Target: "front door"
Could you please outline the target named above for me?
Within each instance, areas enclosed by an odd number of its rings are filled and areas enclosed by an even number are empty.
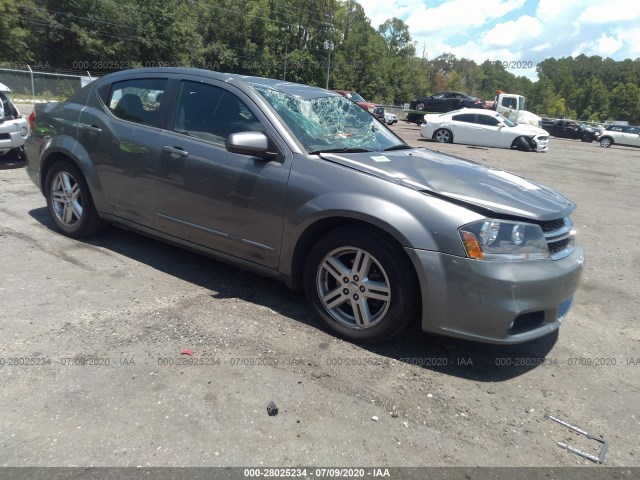
[[[156,210],[161,230],[194,243],[275,269],[279,258],[287,183],[291,162],[291,155],[285,156],[283,147],[274,142],[275,132],[249,98],[234,88],[220,82],[182,79],[177,89],[177,97],[170,127],[159,145],[162,150],[158,180]],[[226,150],[225,142],[229,134],[243,131],[259,131],[266,134],[278,156],[271,160],[232,153]]]

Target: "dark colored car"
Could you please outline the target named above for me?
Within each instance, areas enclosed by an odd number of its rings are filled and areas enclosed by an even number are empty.
[[[560,119],[550,122],[542,122],[541,127],[547,131],[550,135],[561,138],[579,139],[583,142],[588,142],[590,143],[597,139],[601,133],[601,130],[583,123],[580,124],[574,120]]]
[[[451,111],[463,108],[484,108],[484,102],[476,98],[460,92],[440,92],[429,96],[419,97],[410,102],[410,109],[420,111],[445,113]]]
[[[99,233],[108,222],[165,240],[285,282],[291,288],[304,290],[314,312],[334,333],[358,342],[380,342],[400,332],[413,318],[420,317],[423,330],[486,342],[517,344],[558,330],[570,307],[583,267],[584,251],[576,240],[570,216],[576,205],[557,192],[524,178],[470,161],[411,147],[352,101],[323,89],[271,79],[241,76],[195,69],[133,69],[111,74],[94,81],[62,103],[37,104],[30,120],[35,125],[26,145],[29,176],[43,193],[56,229],[73,238]]]

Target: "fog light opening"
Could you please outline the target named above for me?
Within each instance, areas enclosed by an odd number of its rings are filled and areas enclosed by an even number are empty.
[[[527,332],[536,329],[543,325],[544,321],[544,311],[538,311],[534,312],[531,312],[520,315],[512,321],[508,332],[511,335],[515,335]]]

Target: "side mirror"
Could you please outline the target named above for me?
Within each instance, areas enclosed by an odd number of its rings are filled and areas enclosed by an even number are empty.
[[[268,151],[269,144],[267,136],[263,133],[259,132],[248,131],[230,134],[227,138],[225,145],[227,151],[243,155],[256,156],[267,159],[275,157],[275,153]]]

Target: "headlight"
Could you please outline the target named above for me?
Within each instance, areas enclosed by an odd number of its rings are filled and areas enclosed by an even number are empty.
[[[551,257],[542,229],[539,225],[520,222],[507,221],[494,219],[486,219],[459,227],[459,233],[468,256],[473,259],[489,261],[517,261],[547,259]]]

